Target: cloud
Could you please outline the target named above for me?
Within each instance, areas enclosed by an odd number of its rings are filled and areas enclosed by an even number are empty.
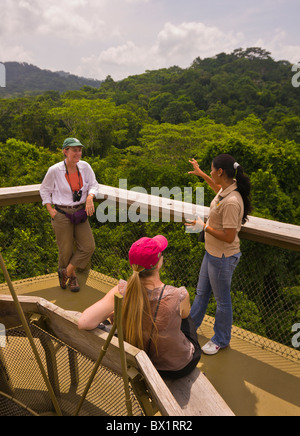
[[[8,36],[13,36],[18,32],[22,34],[24,30],[29,29],[32,24],[31,16],[31,12],[26,7],[26,1],[19,1],[17,6],[12,2],[8,0],[2,0],[1,5],[1,17],[0,34],[2,39]]]
[[[201,7],[201,1],[189,0],[185,3],[178,0],[166,0],[162,2],[147,0],[1,0],[0,35],[0,62],[11,60],[32,63],[43,68],[70,71],[75,74],[102,79],[109,75],[118,80],[132,74],[139,74],[148,69],[164,68],[175,65],[185,68],[189,66],[196,57],[210,57],[222,52],[231,53],[235,48],[244,47],[259,46],[270,51],[275,59],[286,59],[293,62],[299,62],[300,47],[297,42],[296,26],[290,25],[286,33],[281,14],[291,14],[287,8],[277,10],[275,6],[283,6],[282,0],[266,0],[254,1],[248,9],[240,4],[239,8],[233,7],[232,1],[216,10],[210,4],[204,11]],[[274,31],[273,20],[276,16],[278,29]],[[232,30],[240,28],[240,32]]]
[[[112,47],[102,52],[99,57],[99,62],[102,63],[114,65],[124,65],[128,66],[134,64],[138,64],[141,60],[144,61],[145,59],[145,54],[144,50],[136,45],[131,41],[129,41],[124,44],[117,47]]]
[[[152,0],[125,0],[125,3],[132,4],[138,4],[147,3],[151,1]]]
[[[104,37],[107,31],[101,12],[109,0],[47,0],[47,2],[36,0],[1,0],[0,38],[0,60],[5,61],[16,61],[33,63],[41,67],[41,58],[46,58],[46,51],[49,55],[48,60],[52,56],[58,59],[71,53],[71,49],[78,46]],[[57,70],[67,66],[60,65],[57,61]]]
[[[156,44],[153,49],[156,54],[163,59],[174,60],[178,63],[184,63],[191,62],[196,56],[205,57],[210,56],[224,51],[229,52],[236,48],[244,38],[242,33],[225,32],[216,27],[208,26],[201,22],[185,22],[179,25],[175,25],[171,23],[166,23],[164,27],[159,33]]]
[[[1,35],[15,35],[28,37],[28,34],[44,36],[47,35],[64,39],[76,41],[80,38],[85,40],[98,37],[104,34],[104,23],[99,12],[108,0],[47,0],[47,7],[41,0],[1,0]]]
[[[207,26],[200,22],[185,22],[178,25],[170,23],[166,23],[163,28],[158,34],[152,46],[142,45],[129,40],[126,43],[104,49],[100,54],[82,58],[82,62],[84,66],[81,71],[87,68],[99,77],[99,74],[106,75],[111,74],[116,79],[123,78],[135,71],[136,74],[141,73],[148,69],[154,69],[168,67],[174,65],[178,65],[182,67],[188,67],[196,57],[209,57],[223,51],[231,52],[236,48],[240,46],[240,42],[243,37],[242,33],[226,33],[216,27]]]
[[[272,57],[278,60],[287,60],[291,62],[297,64],[300,60],[300,45],[290,44],[287,40],[287,35],[285,31],[279,28],[277,28],[271,38],[267,40],[260,39],[257,41],[257,45],[265,48],[271,52]]]
[[[0,46],[0,61],[5,62],[25,62],[31,64],[34,62],[34,58],[32,53],[24,48],[22,45],[9,45],[3,44],[1,41]]]
[[[241,47],[245,48],[255,46],[268,49],[276,60],[284,59],[295,63],[299,62],[300,46],[289,44],[286,33],[281,29],[277,29],[263,38],[247,37],[241,32],[225,31],[215,26],[209,26],[201,22],[185,22],[178,24],[167,22],[157,34],[152,44],[140,43],[129,40],[122,44],[109,47],[99,53],[91,56],[82,58],[79,71],[83,76],[86,70],[90,73],[89,77],[103,78],[111,74],[116,81],[132,74],[139,74],[147,70],[165,68],[176,65],[186,69],[197,56],[204,58],[213,56],[222,52],[231,53],[235,49]]]
[[[146,62],[147,52],[143,47],[140,47],[131,41],[128,41],[121,45],[104,50],[98,55],[94,55],[87,57],[83,57],[81,60],[81,64],[77,70],[77,74],[84,76],[87,70],[89,77],[104,79],[107,75],[112,75],[114,79],[118,80],[119,79],[124,78],[132,74],[133,71],[136,71],[136,74],[144,72],[145,70],[144,66]]]
[[[104,35],[104,30],[105,24],[98,13],[92,13],[92,10],[95,5],[93,1],[88,4],[87,0],[51,0],[48,4],[47,9],[43,8],[40,12],[40,22],[37,28],[37,33],[44,35],[50,35],[78,43],[79,40],[90,40]],[[89,14],[86,13],[86,8],[89,8]],[[101,0],[97,6],[101,8]]]

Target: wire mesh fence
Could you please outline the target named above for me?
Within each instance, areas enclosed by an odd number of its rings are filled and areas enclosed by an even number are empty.
[[[293,327],[300,322],[300,253],[251,241],[241,240],[242,258],[234,273],[232,285],[232,296],[234,325],[242,330],[244,339],[256,342],[261,346],[267,346],[289,358],[300,360],[299,348],[293,345]],[[132,243],[143,236],[152,237],[160,233],[168,237],[169,245],[164,255],[164,266],[161,276],[163,281],[176,286],[186,286],[193,302],[195,294],[199,271],[205,251],[204,244],[199,243],[197,235],[187,234],[182,223],[158,222],[119,223],[117,218],[115,223],[100,224],[94,215],[90,220],[96,244],[96,249],[91,262],[91,269],[115,279],[127,279],[130,274],[128,259],[128,252]],[[12,279],[17,280],[57,272],[57,249],[49,215],[39,203],[25,205],[7,206],[1,208],[0,223],[0,247]],[[207,314],[214,318],[216,305],[212,296]],[[0,271],[0,282],[4,281]]]
[[[7,345],[0,350],[0,416],[31,416],[38,415],[46,416],[55,414],[51,400],[23,327],[7,329]],[[95,364],[93,361],[35,325],[31,325],[30,329],[44,367],[46,368],[63,416],[73,416],[75,412]],[[123,378],[105,367],[100,366],[78,416],[127,416],[126,400],[124,389]],[[130,389],[130,398],[132,406],[133,416],[142,416],[143,412],[131,386]]]

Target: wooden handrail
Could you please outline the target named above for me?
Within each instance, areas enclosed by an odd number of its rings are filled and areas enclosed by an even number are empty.
[[[209,212],[209,208],[160,197],[99,184],[99,195],[97,199],[98,202],[106,201],[110,204],[114,204],[128,210],[135,203],[140,205],[141,210],[148,211],[149,215],[154,213],[161,217],[170,217],[170,221],[185,222],[186,218],[201,214],[206,220]],[[300,251],[300,226],[250,216],[248,221],[242,228],[240,235],[241,238],[247,239],[270,245],[281,247],[296,251]],[[41,198],[39,193],[40,185],[28,185],[26,186],[0,188],[0,206],[5,206],[28,203],[40,202]]]
[[[0,206],[6,206],[20,204],[38,202],[42,201],[39,192],[41,185],[25,185],[27,186],[22,186],[10,187],[0,188]]]

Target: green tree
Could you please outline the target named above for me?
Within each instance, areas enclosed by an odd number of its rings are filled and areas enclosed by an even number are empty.
[[[11,186],[16,186],[41,183],[48,167],[56,163],[63,158],[61,152],[54,153],[46,149],[21,141],[14,139],[9,139],[5,144],[1,144],[0,151],[0,187]]]
[[[117,108],[113,102],[108,100],[90,100],[84,99],[74,100],[68,99],[63,101],[63,105],[50,111],[53,116],[64,123],[69,133],[69,136],[78,136],[87,148],[87,153],[91,155],[99,154],[102,157],[106,156],[112,145],[118,146],[125,139],[128,129],[128,121],[126,117],[128,112],[124,109]]]
[[[166,108],[162,110],[161,117],[162,122],[170,123],[171,124],[175,124],[186,123],[193,119],[197,111],[195,103],[191,100],[185,96],[181,96],[176,100],[171,101]]]
[[[168,106],[173,99],[174,98],[172,94],[168,92],[164,92],[150,98],[149,102],[149,106],[148,113],[149,111],[149,116],[161,122],[162,118],[162,114],[163,112]]]

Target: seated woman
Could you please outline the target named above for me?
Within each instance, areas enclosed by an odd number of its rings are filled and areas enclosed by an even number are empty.
[[[142,238],[133,244],[129,252],[129,260],[134,273],[127,282],[121,279],[119,284],[108,292],[105,297],[83,312],[78,325],[79,329],[92,330],[111,315],[114,309],[114,295],[119,292],[124,298],[122,312],[122,319],[124,331],[124,337],[127,342],[147,352],[154,365],[162,376],[172,378],[178,378],[187,375],[195,368],[201,357],[201,349],[199,345],[195,326],[190,316],[190,304],[189,295],[186,289],[162,284],[160,277],[160,270],[163,264],[163,253],[168,245],[167,239],[160,235],[153,238]]]

